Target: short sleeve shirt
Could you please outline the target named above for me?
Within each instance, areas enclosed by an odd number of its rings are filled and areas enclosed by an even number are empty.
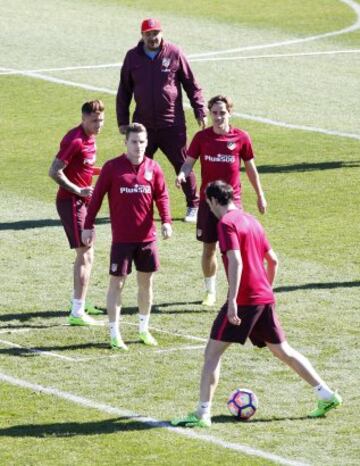
[[[234,191],[234,201],[240,200],[241,192],[240,172],[241,160],[246,161],[251,160],[254,156],[251,139],[249,135],[244,131],[237,128],[230,127],[230,131],[223,135],[216,134],[212,127],[196,133],[189,147],[187,155],[195,159],[200,159],[201,169],[201,178],[200,199],[205,201],[205,190],[208,183],[219,179],[231,185]]]
[[[265,253],[272,248],[260,223],[253,216],[238,209],[235,209],[228,212],[218,221],[218,227],[219,246],[221,251],[226,272],[228,275],[228,261],[226,253],[231,250],[240,250],[243,266],[240,284],[237,299],[238,305],[253,305],[275,303],[275,298],[271,286],[268,280],[264,262]]]

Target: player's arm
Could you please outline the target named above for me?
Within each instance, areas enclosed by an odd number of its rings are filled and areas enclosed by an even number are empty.
[[[180,171],[177,176],[175,182],[176,187],[179,188],[181,187],[181,184],[186,182],[186,179],[190,174],[196,161],[197,160],[189,156],[187,156],[182,166],[181,165]]]
[[[81,197],[88,197],[92,194],[93,190],[93,186],[83,187],[79,187],[70,181],[65,174],[63,170],[65,170],[66,164],[62,159],[55,158],[50,167],[49,171],[49,175],[57,184],[65,189],[70,192]]]
[[[109,191],[110,187],[110,183],[109,174],[111,171],[111,166],[109,171],[109,168],[106,163],[101,171],[101,172],[97,182],[95,186],[91,200],[88,207],[84,225],[84,229],[82,232],[82,241],[85,246],[91,246],[95,240],[95,221],[97,214],[101,207],[104,196]]]
[[[154,200],[156,204],[162,224],[161,231],[163,239],[169,239],[172,235],[171,217],[170,208],[170,204],[168,192],[163,173],[159,165],[157,166],[154,172]]]
[[[265,254],[266,268],[267,276],[270,284],[273,286],[277,273],[279,263],[278,258],[273,249],[269,249]]]
[[[259,175],[255,163],[254,158],[244,161],[247,176],[253,188],[257,195],[257,203],[259,211],[263,214],[266,213],[267,206],[267,202],[261,184]]]
[[[228,250],[226,254],[228,261],[228,282],[229,286],[228,299],[228,307],[227,316],[230,323],[234,325],[240,325],[241,320],[238,316],[237,309],[237,304],[236,299],[238,294],[242,272],[243,266],[240,250]]]
[[[121,134],[125,134],[130,118],[130,113],[129,109],[133,94],[133,83],[131,74],[130,63],[130,58],[128,53],[125,58],[121,69],[120,76],[120,80],[116,98],[116,111],[118,127]]]
[[[207,122],[207,110],[202,92],[202,90],[196,80],[191,69],[188,61],[184,54],[180,51],[179,62],[179,68],[178,73],[179,79],[189,99],[191,105],[194,111],[195,117],[201,129],[205,129]]]

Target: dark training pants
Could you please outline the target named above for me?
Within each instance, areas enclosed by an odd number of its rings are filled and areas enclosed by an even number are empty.
[[[187,155],[186,150],[186,129],[182,127],[168,127],[157,129],[147,129],[148,133],[148,145],[145,154],[152,159],[158,148],[164,153],[169,161],[175,169],[177,175]],[[199,203],[199,197],[196,191],[196,180],[195,175],[192,171],[185,183],[182,184],[182,188],[186,198],[187,207],[197,207]]]

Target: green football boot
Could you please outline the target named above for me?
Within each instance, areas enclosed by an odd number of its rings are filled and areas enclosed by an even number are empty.
[[[140,341],[149,346],[158,346],[158,344],[157,340],[153,337],[149,331],[139,332],[139,337]]]
[[[177,427],[197,427],[206,428],[211,426],[211,419],[209,418],[199,418],[195,412],[193,412],[182,418],[178,418],[174,419],[171,421],[171,425]]]
[[[70,314],[68,318],[68,323],[72,326],[94,326],[103,325],[86,314],[80,317],[76,317],[71,314]]]
[[[311,418],[323,417],[332,409],[339,407],[342,403],[342,399],[340,395],[339,394],[335,392],[331,399],[329,400],[320,400],[319,399],[317,408],[310,412],[311,413],[307,416]]]
[[[212,307],[215,306],[216,302],[216,294],[214,293],[208,292],[207,291],[204,299],[201,304],[204,306],[208,307]]]
[[[101,315],[105,314],[105,311],[92,304],[90,301],[86,301],[85,304],[85,312],[89,315]]]
[[[124,342],[121,337],[114,337],[116,338],[111,338],[110,345],[111,348],[115,350],[129,351],[127,346]]]

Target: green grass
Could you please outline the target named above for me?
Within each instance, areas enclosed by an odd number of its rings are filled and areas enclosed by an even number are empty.
[[[54,199],[57,186],[46,176],[62,135],[79,122],[80,103],[91,97],[103,97],[107,109],[104,131],[98,138],[99,163],[123,151],[123,143],[115,127],[114,96],[89,92],[26,77],[0,76],[1,113],[0,168],[2,209],[0,213],[0,372],[164,421],[194,408],[196,402],[203,349],[185,349],[204,342],[189,339],[193,336],[206,339],[216,310],[205,310],[199,304],[203,290],[200,270],[201,245],[194,238],[194,226],[174,221],[174,238],[159,242],[162,267],[155,280],[155,307],[151,322],[161,350],[177,349],[165,354],[137,343],[136,283],[131,275],[124,291],[123,337],[129,343],[130,353],[111,357],[106,326],[94,329],[76,329],[64,325],[71,289],[72,255],[56,215]],[[360,311],[357,193],[360,180],[359,140],[301,132],[234,118],[233,124],[250,131],[257,155],[257,163],[269,202],[269,213],[262,219],[275,250],[281,255],[280,273],[277,284],[277,308],[290,343],[307,355],[330,385],[339,389],[345,405],[326,419],[315,421],[304,418],[315,404],[312,391],[266,352],[246,346],[231,348],[223,359],[222,378],[214,402],[214,423],[210,433],[212,436],[311,464],[343,465],[358,464],[359,450],[356,444],[359,432],[356,408],[359,398],[357,387],[359,351],[356,322]],[[135,419],[119,419],[74,403],[1,383],[0,434],[1,440],[0,464],[269,464],[265,461],[160,429],[148,429]],[[285,68],[257,63],[247,84],[256,114],[267,108],[275,118],[285,108],[289,123],[301,116],[308,125],[318,118],[332,129],[347,130],[347,123],[356,131],[359,113],[353,96],[356,95],[354,76],[358,73],[356,57],[344,56],[341,70],[337,69],[338,61],[329,61],[319,75],[330,77],[310,89],[297,65],[283,75],[284,88],[276,88],[279,109],[272,96],[252,79],[256,75],[273,84],[274,75]],[[199,23],[199,30],[189,30],[190,37],[204,31],[204,21],[233,28],[235,22],[269,40],[269,30],[276,28],[283,33],[311,34],[348,25],[354,19],[342,2],[242,2],[242,9],[228,17],[232,2],[207,4],[205,20],[200,18],[195,4],[190,17],[191,24]],[[55,23],[54,36],[61,35],[60,25],[64,17],[73,24],[80,22],[76,30],[76,38],[84,38],[80,16],[69,14],[70,3],[64,2],[57,18],[50,14],[58,4],[49,1],[39,17],[47,16],[42,31],[33,32],[27,27],[12,58],[19,68],[26,66],[33,58],[53,67],[67,58],[71,62],[94,63],[121,60],[122,53],[113,53],[117,46],[110,41],[114,2],[71,3],[71,12],[95,12],[109,25],[85,58],[76,40],[72,49],[66,47],[72,36],[65,34],[54,58],[49,52],[52,38],[48,34]],[[103,306],[108,282],[110,228],[106,220],[107,208],[105,204],[97,228],[96,257],[89,295],[96,304]],[[247,386],[257,392],[261,405],[252,422],[238,425],[227,414],[225,399],[237,385]],[[235,65],[198,69],[209,93],[223,85],[231,86],[241,104],[243,85],[238,85],[233,73]],[[174,188],[174,173],[161,153],[156,156],[164,168],[170,189],[173,218],[181,219],[185,209],[182,194]],[[181,3],[152,3],[152,11],[163,11],[175,24],[177,10],[182,17],[169,33],[176,35],[187,14]],[[115,88],[113,71],[86,72],[72,79]],[[309,112],[309,100],[296,95],[296,105],[289,105],[294,73],[305,84],[318,113]],[[243,172],[246,209],[257,215],[254,195]],[[129,21],[139,22],[141,2],[128,3]],[[219,271],[219,303],[227,293],[223,271]],[[19,19],[23,12],[11,17],[12,33],[19,35]],[[10,56],[6,41],[0,46],[5,66],[16,66],[6,61]],[[190,138],[197,129],[190,112],[187,113]],[[326,93],[329,97],[329,108],[337,107],[336,103],[340,94],[342,106],[334,112],[326,108]],[[314,15],[308,15],[308,24],[299,20],[313,5]],[[133,31],[124,33],[129,44],[135,40]],[[332,18],[315,12],[326,7]],[[208,50],[200,40],[193,47]],[[52,357],[28,350],[49,351]],[[36,11],[27,5],[27,14],[34,16]],[[334,85],[340,79],[347,92]],[[5,12],[9,15],[14,11],[8,3]],[[247,73],[253,68],[242,65],[242,72]],[[290,5],[294,10],[292,15],[287,14]],[[250,35],[248,41],[259,39]]]

